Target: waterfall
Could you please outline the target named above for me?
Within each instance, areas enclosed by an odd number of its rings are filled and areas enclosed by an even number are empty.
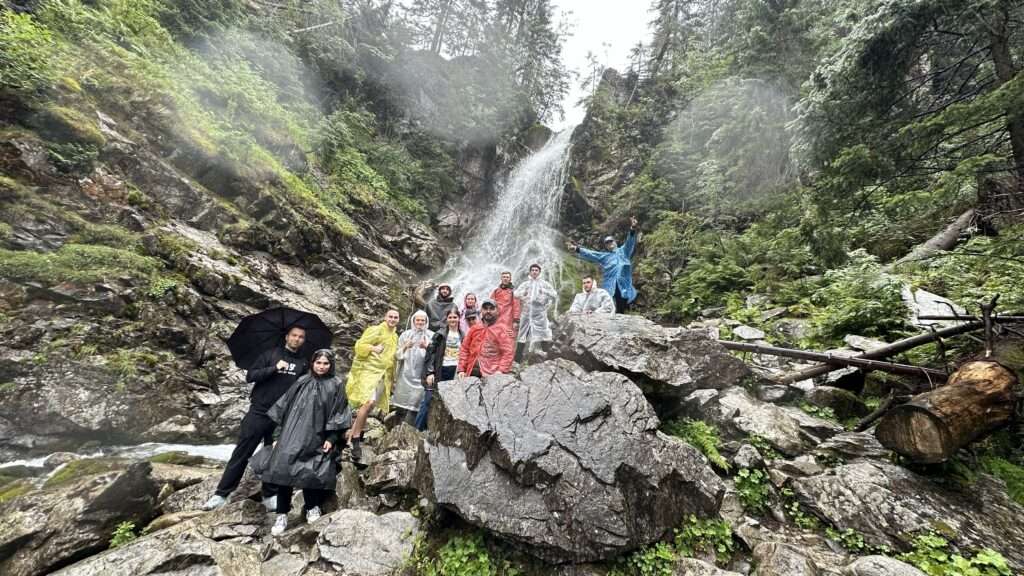
[[[562,251],[558,243],[560,235],[557,229],[560,205],[568,173],[569,146],[573,129],[569,127],[555,135],[539,150],[522,160],[498,189],[498,200],[477,229],[475,237],[463,244],[463,251],[450,260],[440,278],[451,284],[461,307],[463,294],[474,292],[482,301],[498,285],[500,273],[507,270],[512,272],[514,284],[525,278],[532,263],[541,264],[543,277],[558,288]]]

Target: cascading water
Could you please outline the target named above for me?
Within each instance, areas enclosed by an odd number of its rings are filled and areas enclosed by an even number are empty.
[[[561,252],[558,245],[559,234],[555,228],[558,223],[560,204],[566,181],[572,127],[553,136],[541,149],[524,159],[511,173],[498,192],[498,201],[479,228],[475,237],[465,244],[463,252],[450,260],[441,278],[452,285],[460,305],[464,294],[473,292],[483,299],[498,285],[500,273],[507,270],[512,272],[515,282],[526,276],[531,263],[541,264],[544,277],[558,288],[561,264]]]

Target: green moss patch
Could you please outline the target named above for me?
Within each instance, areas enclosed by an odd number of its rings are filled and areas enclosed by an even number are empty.
[[[23,479],[4,484],[0,484],[0,503],[3,503],[31,491],[33,487],[30,481]]]
[[[139,278],[151,276],[163,267],[159,260],[114,247],[80,244],[67,244],[51,254],[29,251],[16,251],[0,249],[0,276],[16,280],[40,282],[50,284],[69,282],[85,283],[105,281],[115,277],[124,276]]]
[[[114,459],[102,458],[94,458],[92,459],[85,459],[75,460],[67,464],[61,468],[46,481],[43,487],[46,489],[57,487],[68,483],[76,479],[83,477],[101,474],[112,471],[122,469],[124,465],[122,461]]]
[[[82,112],[72,108],[54,105],[46,107],[33,116],[30,123],[40,134],[49,140],[61,143],[74,143],[98,148],[103,146],[106,140],[99,129],[97,121],[89,117]]]

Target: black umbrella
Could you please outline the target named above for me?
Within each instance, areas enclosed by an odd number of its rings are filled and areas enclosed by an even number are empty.
[[[323,348],[330,348],[333,334],[320,318],[314,314],[285,307],[276,307],[243,318],[232,334],[227,343],[233,359],[238,367],[247,370],[260,355],[267,350],[284,344],[284,337],[291,328],[297,326],[305,329],[305,343],[299,353],[310,355],[313,351]]]

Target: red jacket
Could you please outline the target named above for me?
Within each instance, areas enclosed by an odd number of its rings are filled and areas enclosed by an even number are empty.
[[[504,288],[498,287],[493,290],[491,294],[491,299],[498,305],[499,317],[496,323],[505,326],[507,330],[511,330],[513,322],[518,323],[520,319],[521,307],[520,301],[514,297],[514,293],[512,288]]]
[[[479,363],[480,374],[484,376],[499,373],[508,373],[511,369],[515,351],[515,339],[508,333],[508,328],[498,323],[488,326],[480,322],[471,327],[460,348],[457,372],[469,375],[475,366]]]

